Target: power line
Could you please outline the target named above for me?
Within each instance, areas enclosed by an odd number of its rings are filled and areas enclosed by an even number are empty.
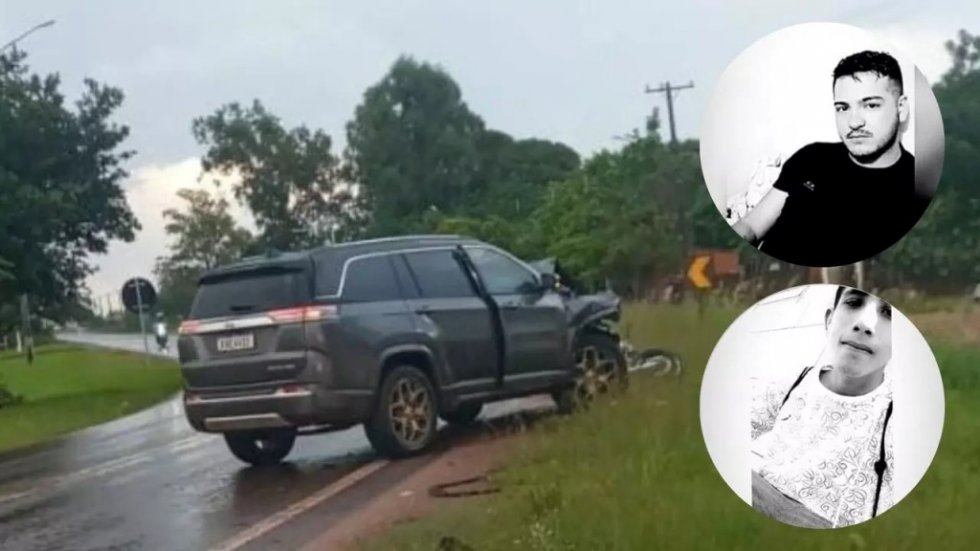
[[[0,47],[0,52],[1,52],[9,47],[16,47],[17,43],[38,30],[54,25],[55,21],[52,19],[41,23],[34,26],[29,29]]]
[[[667,102],[671,144],[674,145],[677,143],[675,121],[673,106],[673,99],[676,93],[683,89],[693,88],[694,84],[692,80],[687,85],[672,86],[669,81],[662,83],[659,88],[653,89],[647,85],[645,89],[645,93],[665,93]]]

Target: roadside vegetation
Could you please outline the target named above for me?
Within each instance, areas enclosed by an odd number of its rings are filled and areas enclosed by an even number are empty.
[[[762,517],[733,493],[714,468],[705,448],[698,415],[701,375],[714,344],[741,309],[709,310],[699,323],[696,308],[689,306],[628,307],[623,323],[631,325],[637,345],[669,344],[683,354],[688,370],[682,379],[653,378],[635,374],[627,396],[571,418],[553,417],[534,427],[536,438],[528,440],[496,478],[504,490],[495,496],[457,503],[434,516],[400,526],[376,540],[364,543],[364,549],[435,550],[442,538],[451,537],[480,551],[499,549],[764,549],[784,547],[798,549],[917,549],[940,545],[947,549],[970,548],[980,535],[973,507],[980,499],[980,376],[980,348],[957,342],[955,334],[926,333],[943,373],[946,396],[946,419],[942,443],[928,472],[909,496],[874,522],[834,531],[812,531],[803,539],[800,530]],[[980,310],[970,313],[970,321],[980,327]]]
[[[49,345],[38,348],[32,365],[28,365],[25,358],[9,352],[0,356],[0,452],[49,440],[76,430],[102,423],[140,410],[157,403],[180,389],[179,372],[174,362],[152,358],[144,367],[142,356],[133,353],[84,348],[64,345]]]

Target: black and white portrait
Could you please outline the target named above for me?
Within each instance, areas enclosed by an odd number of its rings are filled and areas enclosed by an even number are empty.
[[[924,474],[938,446],[943,420],[943,389],[938,367],[927,344],[912,324],[886,301],[858,288],[834,285],[810,285],[791,288],[760,301],[734,322],[713,351],[702,382],[701,409],[703,431],[708,450],[718,470],[738,494],[758,512],[781,523],[808,528],[841,528],[869,521],[885,513],[907,495]]]
[[[824,341],[819,356],[812,362],[804,357],[775,376],[755,377],[750,422],[752,437],[752,506],[764,513],[789,524],[821,528],[837,528],[869,520],[894,505],[894,473],[899,466],[894,458],[894,438],[888,429],[895,405],[889,366],[892,355],[891,305],[858,289],[840,286],[836,289],[833,303],[828,305],[824,317]]]
[[[863,31],[837,24],[813,24],[791,27],[762,40],[731,65],[719,83],[706,119],[701,163],[716,205],[739,235],[773,258],[806,266],[838,266],[862,261],[889,248],[913,228],[928,206],[935,188],[932,182],[917,182],[915,135],[916,68],[901,56]],[[744,156],[733,163],[733,155]],[[747,120],[755,112],[756,121]]]

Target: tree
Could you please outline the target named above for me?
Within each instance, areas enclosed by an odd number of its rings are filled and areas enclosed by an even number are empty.
[[[947,41],[946,47],[952,58],[952,66],[933,88],[943,117],[946,149],[942,175],[936,196],[920,221],[902,240],[875,259],[877,281],[884,274],[889,283],[900,284],[914,283],[947,291],[959,290],[980,280],[980,199],[976,195],[975,183],[980,177],[980,70],[980,37],[961,30],[956,40]]]
[[[494,215],[483,218],[460,216],[437,216],[431,223],[434,233],[463,235],[475,238],[495,245],[505,249],[519,256],[527,257],[535,255],[536,251],[528,248],[527,243],[522,237],[521,230],[523,226]]]
[[[169,314],[186,314],[196,291],[196,281],[203,272],[228,263],[241,256],[252,241],[252,236],[248,231],[238,226],[229,211],[230,203],[219,193],[214,194],[204,190],[181,189],[176,194],[186,202],[185,210],[167,209],[162,213],[167,222],[164,230],[172,239],[169,256],[158,258],[154,271],[160,285],[160,309]]]
[[[176,194],[187,203],[186,212],[182,212],[176,209],[167,209],[163,211],[164,218],[168,220],[164,231],[175,240],[170,246],[171,256],[166,260],[171,264],[202,270],[208,270],[229,262],[238,256],[251,239],[250,232],[239,227],[229,212],[230,203],[221,195],[216,196],[204,190],[181,189]]]
[[[480,161],[478,170],[464,207],[467,214],[473,216],[497,216],[505,220],[518,221],[530,215],[541,202],[548,185],[553,182],[567,180],[579,167],[581,162],[577,153],[565,144],[537,139],[514,140],[508,135],[500,131],[488,130],[479,135],[477,148]]]
[[[121,90],[86,79],[83,93],[72,109],[66,107],[58,75],[42,76],[30,73],[23,52],[0,55],[0,196],[0,257],[7,262],[2,269],[8,276],[0,279],[0,301],[10,302],[24,292],[30,296],[35,315],[63,322],[83,296],[84,278],[95,271],[87,261],[91,253],[104,253],[113,238],[131,242],[140,226],[130,210],[120,184],[128,175],[123,165],[135,152],[118,149],[129,134],[128,127],[111,122],[111,117],[124,100]],[[0,321],[0,330],[16,325],[17,320],[6,314]]]
[[[348,187],[344,185],[339,159],[331,154],[331,138],[320,130],[311,131],[305,125],[287,131],[278,118],[267,111],[256,99],[250,108],[244,108],[237,103],[230,103],[220,108],[212,115],[195,119],[191,128],[197,141],[209,148],[202,160],[203,170],[241,176],[239,181],[232,186],[233,196],[251,210],[261,234],[259,239],[263,246],[284,250],[318,245],[329,239],[332,230],[350,220],[353,197]]]
[[[380,82],[367,89],[362,102],[355,110],[354,118],[347,124],[348,158],[364,204],[370,219],[368,233],[374,235],[409,232],[421,227],[426,212],[434,210],[458,215],[469,198],[480,163],[477,143],[485,124],[463,101],[460,88],[442,68],[401,56]]]

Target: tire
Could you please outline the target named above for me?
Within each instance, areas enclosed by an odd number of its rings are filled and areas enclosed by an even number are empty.
[[[560,414],[567,414],[586,407],[595,400],[605,395],[615,395],[626,391],[629,385],[627,362],[617,341],[613,336],[595,332],[585,332],[578,338],[575,351],[576,377],[574,386],[554,391],[552,395]]]
[[[427,375],[412,365],[402,365],[393,369],[384,377],[379,391],[375,408],[369,420],[364,424],[365,434],[372,445],[380,455],[395,459],[415,455],[424,451],[435,438],[436,434],[438,410],[436,396],[433,386]]]
[[[467,426],[473,424],[481,412],[483,407],[483,403],[464,403],[451,412],[442,412],[440,416],[443,420],[451,425],[458,426]]]
[[[294,444],[296,436],[296,429],[291,428],[287,429],[276,429],[260,431],[225,432],[224,437],[229,449],[235,457],[244,462],[256,466],[267,466],[277,464],[283,460],[290,452]]]
[[[552,397],[557,407],[557,412],[561,415],[570,415],[579,409],[579,405],[575,397],[575,391],[574,387],[553,391],[552,393]]]

